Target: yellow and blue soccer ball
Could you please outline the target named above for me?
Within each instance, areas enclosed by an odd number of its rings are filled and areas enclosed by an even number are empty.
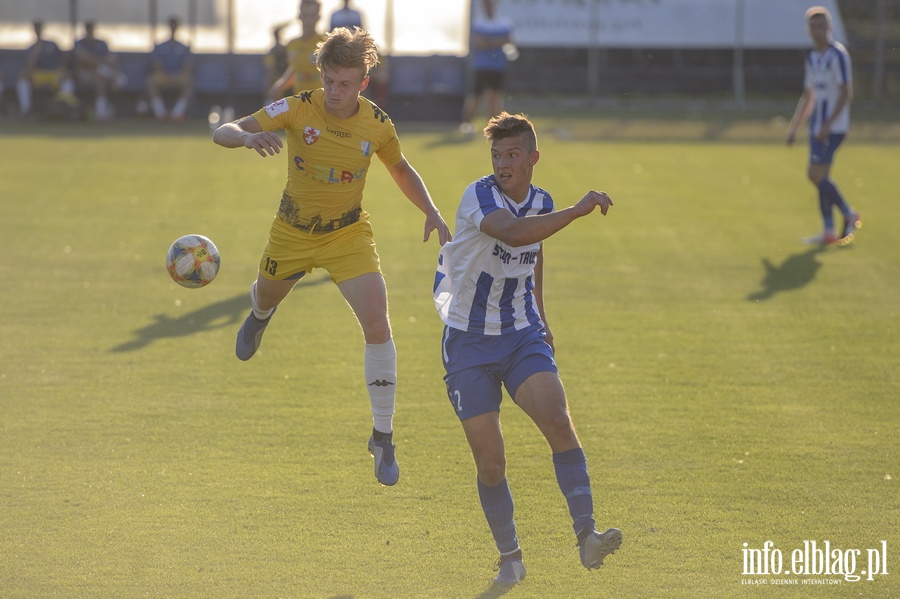
[[[220,257],[218,249],[210,239],[202,235],[196,234],[189,234],[181,237],[174,241],[168,251],[166,258],[166,265],[168,272],[173,280],[180,285],[189,288],[200,288],[210,283],[217,275],[220,265]]]

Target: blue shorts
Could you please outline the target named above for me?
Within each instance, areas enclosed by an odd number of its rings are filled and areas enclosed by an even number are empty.
[[[835,153],[846,136],[842,133],[831,133],[827,139],[823,142],[819,142],[814,135],[810,135],[810,154],[809,163],[815,165],[820,165],[831,164]]]
[[[533,327],[510,334],[496,335],[486,335],[445,327],[442,345],[443,361],[446,372],[445,380],[449,399],[460,420],[499,410],[502,397],[502,386],[506,387],[508,394],[514,399],[518,387],[531,375],[540,372],[558,373],[552,350],[545,340],[543,328]]]

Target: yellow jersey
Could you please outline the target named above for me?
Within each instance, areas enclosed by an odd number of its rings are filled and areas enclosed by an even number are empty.
[[[398,164],[403,158],[399,140],[394,126],[388,115],[366,98],[359,96],[359,111],[348,119],[338,119],[327,112],[324,102],[324,91],[322,88],[279,100],[252,114],[264,131],[284,130],[287,138],[288,178],[278,216],[289,224],[302,229],[312,223],[326,223],[337,221],[361,209],[364,187],[372,156],[376,155],[388,168]]]
[[[321,82],[319,72],[316,66],[316,59],[315,54],[318,43],[324,40],[323,36],[317,35],[305,40],[299,37],[292,40],[286,46],[288,61],[293,68],[295,78],[293,89],[295,94],[321,87]]]

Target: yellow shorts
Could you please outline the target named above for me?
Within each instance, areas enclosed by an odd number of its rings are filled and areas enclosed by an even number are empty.
[[[277,217],[273,221],[268,242],[260,262],[259,271],[266,279],[283,280],[298,279],[315,268],[325,268],[336,284],[367,273],[380,272],[380,260],[375,247],[372,229],[367,217],[363,216],[358,222],[329,233],[311,234],[298,230]]]
[[[31,80],[33,88],[51,88],[55,90],[59,87],[59,82],[62,74],[60,70],[33,69],[31,72]]]

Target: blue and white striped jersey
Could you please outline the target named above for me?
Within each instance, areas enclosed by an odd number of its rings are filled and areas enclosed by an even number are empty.
[[[840,86],[844,84],[850,85],[852,80],[850,55],[840,42],[831,41],[823,52],[814,49],[809,52],[805,64],[805,72],[804,87],[813,91],[815,100],[814,109],[809,119],[810,133],[816,135],[824,121],[830,118],[838,99]],[[831,126],[831,133],[846,133],[849,128],[849,101]]]
[[[553,201],[547,192],[532,185],[525,201],[519,204],[504,195],[496,185],[494,175],[489,175],[471,184],[464,192],[457,212],[454,240],[444,245],[440,252],[434,286],[434,300],[441,319],[450,327],[474,333],[497,335],[525,329],[531,326],[543,326],[533,293],[535,265],[541,242],[521,247],[512,247],[482,232],[480,226],[482,219],[495,210],[507,210],[518,217],[548,213],[553,211]]]

